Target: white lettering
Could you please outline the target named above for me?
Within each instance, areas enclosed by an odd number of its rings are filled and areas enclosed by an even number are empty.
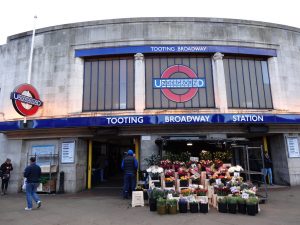
[[[233,115],[232,119],[234,123],[235,122],[263,122],[264,120],[264,119],[263,115]]]

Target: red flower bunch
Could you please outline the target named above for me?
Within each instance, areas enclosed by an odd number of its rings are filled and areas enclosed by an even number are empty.
[[[173,164],[172,163],[170,160],[167,159],[165,160],[160,161],[160,167],[162,167],[164,169],[171,169]]]
[[[188,175],[187,174],[187,170],[185,168],[181,167],[178,169],[178,175],[179,177],[184,176]]]
[[[168,169],[170,170],[166,170],[165,173],[165,177],[174,177],[175,175],[175,174],[174,170]]]
[[[194,194],[196,194],[198,196],[206,196],[207,190],[205,189],[197,188],[194,190]]]
[[[223,164],[224,163],[220,160],[214,160],[214,164],[216,169],[219,169]]]

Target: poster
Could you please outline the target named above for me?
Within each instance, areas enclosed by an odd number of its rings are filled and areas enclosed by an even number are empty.
[[[49,165],[54,163],[53,160],[53,155],[55,151],[55,146],[53,145],[35,145],[37,146],[32,146],[32,156],[35,156],[36,158],[36,163],[41,166],[44,165]]]
[[[298,141],[298,137],[287,137],[287,143],[289,158],[295,158],[300,157],[299,146]]]
[[[63,142],[62,145],[61,159],[61,163],[74,163],[75,161],[74,155],[75,147],[75,142]]]

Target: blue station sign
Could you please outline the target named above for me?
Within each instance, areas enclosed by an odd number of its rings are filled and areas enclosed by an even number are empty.
[[[162,125],[177,124],[187,124],[191,125],[204,124],[293,124],[300,125],[300,115],[296,114],[163,114],[159,115],[139,115],[117,116],[84,117],[70,118],[59,118],[35,120],[32,121],[32,129],[66,128],[83,127],[101,127],[124,126]],[[5,122],[0,122],[0,131],[6,131],[22,129],[22,121],[9,121]]]
[[[99,48],[83,49],[79,49],[75,50],[75,57],[88,57],[92,56],[113,55],[129,54],[144,53],[215,53],[217,52],[235,54],[255,55],[266,56],[270,56],[277,57],[276,49],[256,48],[245,47],[239,46],[229,46],[207,45],[147,45],[145,46],[129,46],[115,47]]]

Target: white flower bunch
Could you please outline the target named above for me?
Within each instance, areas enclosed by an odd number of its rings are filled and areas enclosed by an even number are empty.
[[[150,166],[146,171],[149,173],[157,174],[158,172],[158,174],[163,173],[164,169],[163,171],[163,168],[155,165],[154,166]]]
[[[241,166],[237,165],[238,166],[233,166],[228,169],[229,174],[230,173],[237,172],[245,171],[244,170]]]

